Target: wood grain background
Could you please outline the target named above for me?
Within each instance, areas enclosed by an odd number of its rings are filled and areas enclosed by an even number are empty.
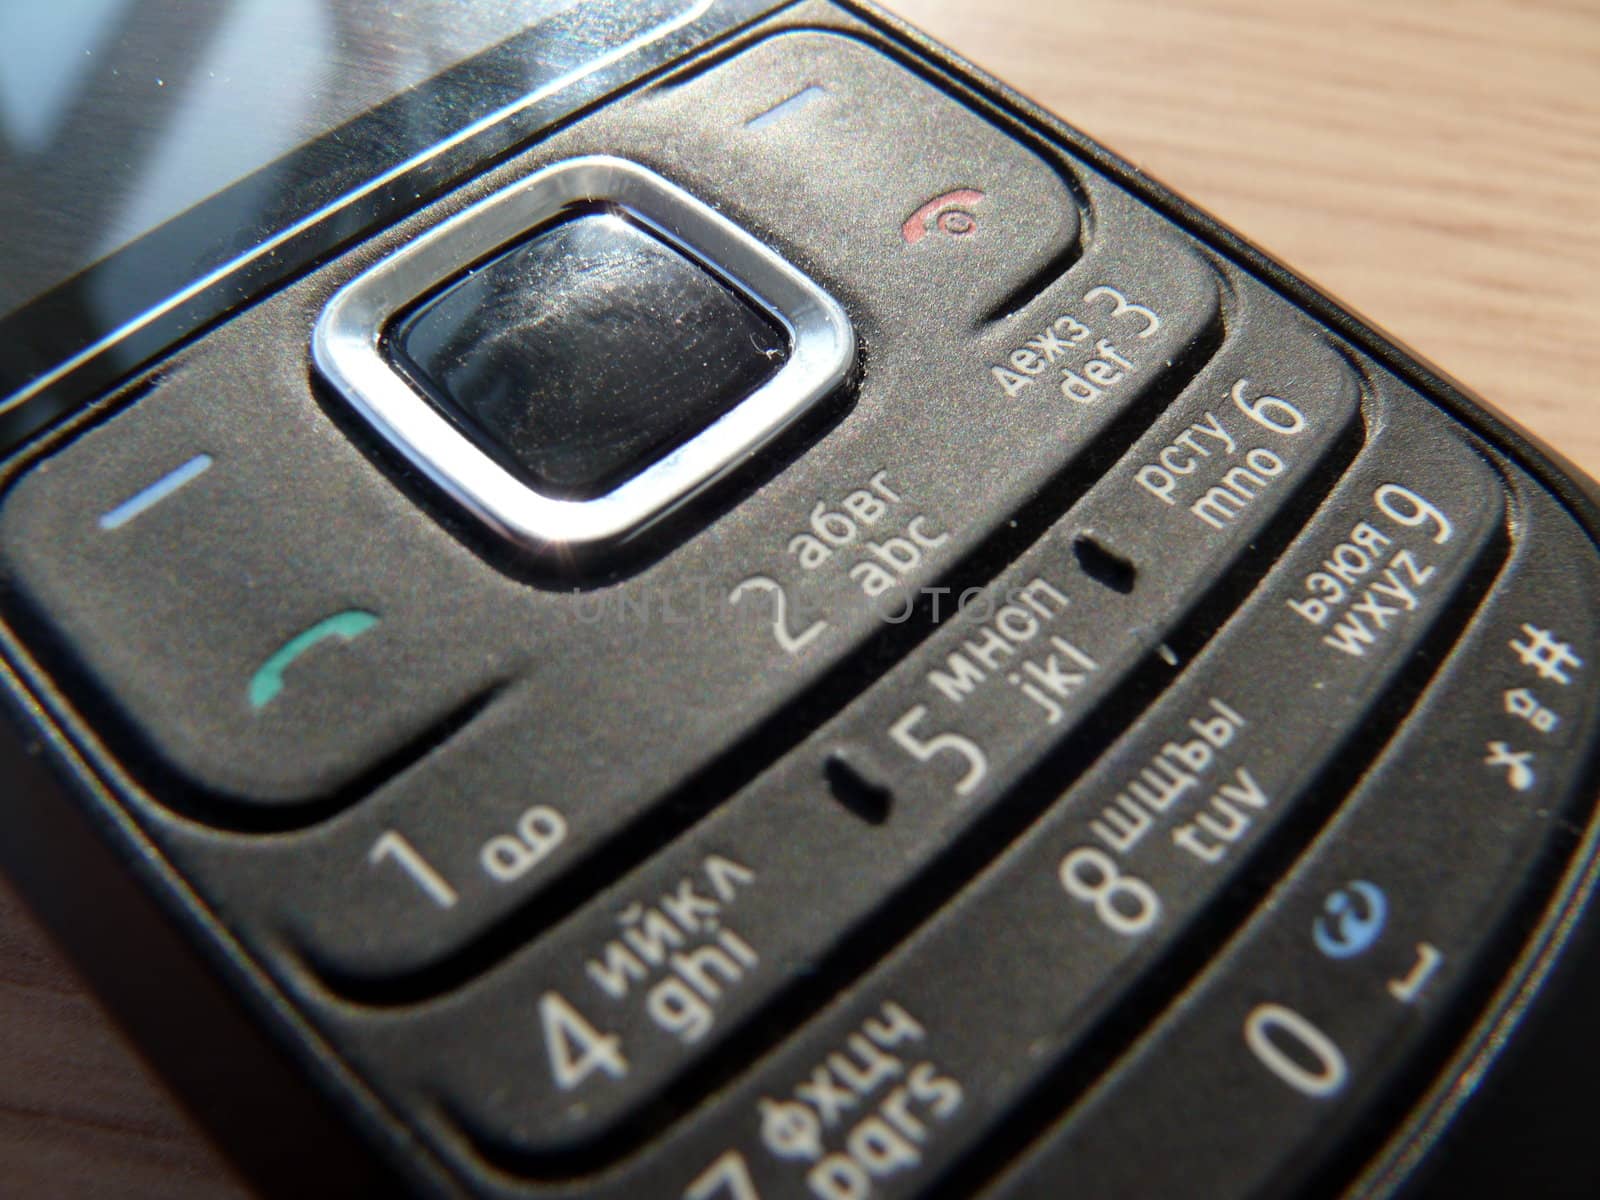
[[[1591,0],[1152,0],[893,0],[893,9],[1137,163],[1334,293],[1595,474],[1600,467],[1600,3]],[[0,1193],[20,1197],[242,1197],[247,1191],[105,1017],[15,897],[0,883]]]

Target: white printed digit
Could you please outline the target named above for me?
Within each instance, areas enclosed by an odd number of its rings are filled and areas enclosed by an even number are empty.
[[[573,1090],[598,1070],[617,1080],[626,1076],[629,1067],[621,1051],[620,1036],[598,1032],[559,992],[550,991],[540,999],[540,1017],[553,1077],[561,1090]]]
[[[978,786],[987,775],[987,759],[980,747],[969,738],[952,732],[939,733],[925,740],[919,739],[911,729],[928,715],[924,705],[916,705],[896,721],[889,731],[891,738],[918,762],[928,762],[941,752],[949,752],[961,756],[967,763],[967,770],[953,788],[958,795],[966,795]]]
[[[1262,1003],[1252,1010],[1245,1022],[1244,1033],[1247,1045],[1267,1069],[1296,1091],[1315,1099],[1325,1098],[1340,1090],[1349,1075],[1346,1060],[1335,1043],[1316,1026],[1296,1011],[1276,1003]],[[1281,1047],[1278,1038],[1294,1041],[1314,1065],[1310,1066]]]
[[[1245,416],[1270,431],[1286,436],[1292,436],[1304,429],[1306,422],[1303,414],[1296,406],[1278,397],[1265,394],[1252,401],[1246,400],[1246,391],[1249,386],[1247,379],[1240,379],[1233,386],[1230,393],[1233,403]]]
[[[720,1195],[732,1200],[761,1200],[743,1157],[738,1151],[730,1150],[720,1155],[709,1167],[693,1180],[683,1194],[684,1200],[711,1200]]]
[[[819,618],[798,633],[791,632],[788,621],[786,593],[780,584],[766,576],[758,575],[743,580],[730,591],[728,598],[730,603],[737,605],[746,591],[760,591],[770,593],[773,597],[773,634],[778,646],[790,655],[794,655],[822,634],[828,627],[828,622]]]
[[[1161,916],[1161,903],[1153,888],[1143,879],[1123,872],[1109,855],[1096,847],[1079,847],[1064,856],[1057,875],[1069,895],[1093,905],[1102,923],[1121,936],[1136,936],[1148,931]]]
[[[1084,303],[1091,304],[1102,298],[1113,300],[1113,307],[1110,315],[1114,318],[1132,315],[1142,319],[1146,323],[1136,336],[1141,339],[1149,337],[1160,329],[1161,321],[1155,312],[1144,306],[1131,302],[1119,291],[1113,287],[1101,285],[1090,290],[1084,294]]]
[[[457,893],[448,883],[400,833],[390,830],[384,832],[373,844],[368,857],[369,865],[375,866],[387,860],[394,860],[413,882],[439,907],[449,909],[457,903]]]
[[[1431,522],[1435,528],[1432,538],[1436,545],[1450,541],[1454,527],[1441,510],[1407,487],[1396,484],[1385,484],[1375,490],[1374,501],[1384,513],[1399,524],[1415,528]]]

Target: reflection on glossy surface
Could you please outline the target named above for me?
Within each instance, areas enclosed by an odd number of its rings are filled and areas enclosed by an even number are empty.
[[[399,218],[587,103],[713,35],[776,5],[779,0],[243,0],[0,0],[0,250],[0,446],[8,445],[336,248]]]
[[[358,5],[332,0],[233,0],[203,4],[174,0],[33,0],[0,6],[0,201],[10,221],[0,248],[0,315],[259,168],[528,26],[575,6],[577,0],[520,0],[467,4],[454,0],[411,0],[403,6]]]
[[[596,497],[706,426],[768,381],[788,357],[787,342],[775,322],[697,264],[621,215],[586,214],[556,225],[466,275],[402,320],[391,336],[392,349],[451,418],[541,494],[575,498]]]

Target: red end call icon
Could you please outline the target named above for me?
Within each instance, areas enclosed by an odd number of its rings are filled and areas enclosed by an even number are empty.
[[[956,237],[966,236],[977,230],[977,219],[969,210],[985,199],[985,192],[973,189],[958,189],[935,197],[917,209],[904,223],[901,230],[903,239],[909,245],[915,245],[934,232]]]

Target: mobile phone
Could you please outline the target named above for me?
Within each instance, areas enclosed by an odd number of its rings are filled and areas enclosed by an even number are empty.
[[[17,832],[7,868],[72,928],[93,896],[79,951],[127,994],[135,1025],[241,1066],[202,1105],[250,1104],[251,1163],[293,1158],[293,1186],[482,1195],[814,1196],[1355,1193],[1481,1185],[1524,1114],[1575,1103],[1541,1058],[1587,1008],[1597,630],[1594,490],[1477,402],[1128,165],[876,11],[845,4],[602,3],[409,7],[411,56],[364,10],[221,6],[182,36],[234,58],[175,77],[202,123],[280,111],[208,163],[175,150],[125,194],[102,156],[38,181],[10,271],[8,453],[0,485],[0,621]],[[105,198],[105,228],[70,242],[48,188]],[[319,39],[372,72],[260,72]],[[107,82],[132,131],[165,101]],[[1594,1171],[1570,1149],[1551,1168],[1574,1194]],[[169,62],[163,44],[106,43]]]

